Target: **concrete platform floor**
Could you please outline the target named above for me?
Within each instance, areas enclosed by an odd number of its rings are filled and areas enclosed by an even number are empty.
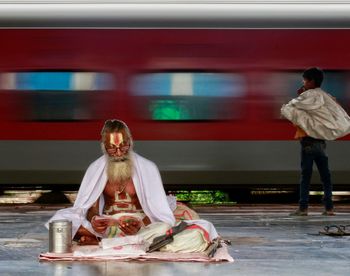
[[[56,276],[71,275],[160,275],[170,276],[188,275],[213,276],[238,275],[350,275],[350,236],[336,237],[314,235],[326,225],[350,225],[350,205],[337,206],[337,215],[333,217],[325,217],[320,215],[322,207],[318,205],[311,206],[309,217],[291,217],[287,215],[297,206],[271,205],[252,205],[217,208],[202,208],[198,210],[202,218],[212,221],[223,237],[232,240],[232,245],[229,250],[235,261],[234,263],[207,264],[201,263],[149,262],[62,262],[38,262],[38,254],[48,251],[48,232],[43,225],[59,206],[50,206],[28,205],[16,206],[9,205],[0,207],[0,275],[52,275]]]

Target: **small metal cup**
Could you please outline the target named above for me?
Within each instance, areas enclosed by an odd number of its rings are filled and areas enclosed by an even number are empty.
[[[54,220],[56,221],[51,221],[49,224],[49,252],[54,253],[68,253],[72,252],[72,222],[68,220]]]

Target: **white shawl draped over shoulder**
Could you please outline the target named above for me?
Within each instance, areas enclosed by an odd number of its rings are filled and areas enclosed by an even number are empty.
[[[157,166],[152,162],[135,153],[132,155],[134,167],[133,181],[140,203],[144,212],[152,222],[159,221],[174,225],[175,219],[167,201],[163,186]],[[48,223],[53,220],[67,219],[72,221],[72,230],[73,238],[81,225],[96,235],[101,236],[93,230],[90,223],[86,218],[87,213],[90,208],[99,198],[100,214],[102,214],[104,204],[103,191],[107,182],[106,165],[106,156],[102,156],[91,164],[88,168],[83,179],[76,199],[73,207],[59,210],[45,225],[48,229]]]
[[[144,212],[152,222],[164,222],[172,226],[175,224],[175,218],[168,202],[163,186],[160,174],[156,165],[151,161],[146,159],[133,152],[132,157],[134,166],[134,170],[132,178],[139,201]],[[81,225],[97,236],[102,236],[94,231],[90,223],[86,218],[89,208],[99,199],[100,214],[102,214],[104,206],[104,202],[103,191],[107,182],[106,165],[106,160],[107,156],[102,156],[91,164],[88,168],[84,176],[73,207],[59,210],[55,214],[45,225],[49,229],[49,221],[65,219],[72,221],[72,236],[73,238]],[[214,227],[210,222],[203,220],[198,220],[194,221],[187,221],[188,223],[197,224],[205,228],[209,233],[211,239],[215,239],[218,235]]]
[[[307,134],[309,136],[317,139],[332,140],[342,137],[350,133],[350,117],[346,112],[334,99],[334,98],[320,88],[311,89],[304,92],[298,97],[292,100],[288,103],[282,106],[281,110],[281,114],[287,119],[304,130]]]

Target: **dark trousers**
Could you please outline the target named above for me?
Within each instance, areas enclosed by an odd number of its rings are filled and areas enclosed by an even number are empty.
[[[324,195],[323,200],[326,210],[329,210],[333,208],[332,193],[332,189],[331,176],[328,164],[328,157],[325,151],[326,147],[326,144],[324,140],[314,139],[310,137],[304,137],[301,141],[301,170],[300,193],[300,202],[299,200],[300,209],[308,209],[309,194],[310,182],[312,174],[313,162],[315,162],[320,175],[321,180],[323,184]]]

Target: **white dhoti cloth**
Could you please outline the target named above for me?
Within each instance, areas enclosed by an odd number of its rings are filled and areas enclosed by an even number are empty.
[[[202,252],[206,249],[210,241],[207,232],[203,229],[196,225],[194,227],[190,227],[177,234],[173,236],[173,241],[159,249],[164,252],[179,252],[183,253]],[[161,222],[157,222],[149,225],[141,229],[137,234],[137,235],[151,244],[154,238],[163,235],[172,227],[165,223]]]

